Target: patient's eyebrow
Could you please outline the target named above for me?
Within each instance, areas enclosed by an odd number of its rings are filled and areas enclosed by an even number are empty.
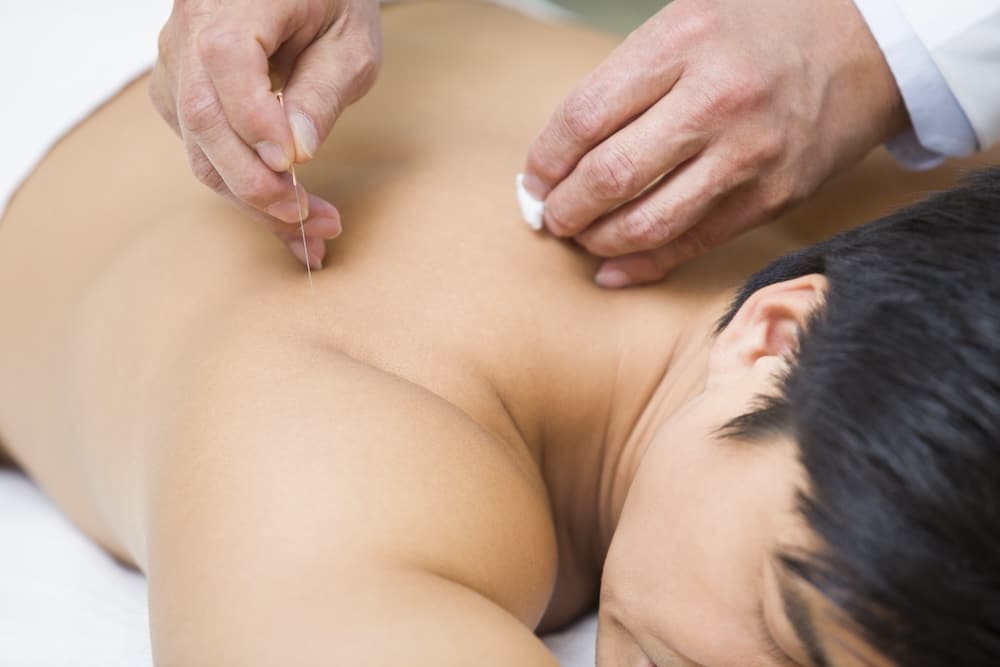
[[[814,623],[807,604],[799,592],[788,586],[781,584],[780,589],[786,616],[800,642],[805,648],[809,658],[815,667],[832,667],[832,663],[824,651],[818,637]]]

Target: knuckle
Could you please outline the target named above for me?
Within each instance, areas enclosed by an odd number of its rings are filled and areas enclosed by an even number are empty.
[[[606,200],[623,200],[636,193],[644,184],[640,183],[640,170],[635,160],[627,151],[620,147],[609,147],[587,161],[584,166],[584,178],[595,195]]]
[[[770,184],[762,188],[759,207],[763,217],[766,219],[772,219],[779,216],[793,206],[796,200],[794,191],[790,184],[782,181],[778,181]]]
[[[768,165],[776,163],[786,152],[786,140],[784,134],[774,131],[762,133],[759,139],[756,154],[756,162],[759,164],[764,164]]]
[[[375,36],[357,38],[349,45],[342,61],[334,71],[313,73],[308,82],[322,115],[331,118],[337,118],[346,106],[355,102],[368,92],[374,84],[381,68],[382,60],[380,44]]]
[[[374,84],[381,69],[382,62],[381,57],[378,53],[370,54],[362,61],[362,65],[358,73],[357,78],[360,84],[359,89],[360,94],[364,94],[368,92]]]
[[[218,118],[220,122],[224,121],[246,144],[251,145],[261,138],[269,136],[273,130],[271,108],[266,102],[262,102],[261,96],[235,98],[231,96],[225,99],[225,107],[222,106],[222,99],[218,102],[220,114]]]
[[[527,158],[526,165],[526,171],[534,174],[551,187],[558,183],[565,174],[563,166],[552,153],[550,136],[546,134],[534,141]]]
[[[694,250],[701,254],[724,243],[727,239],[721,227],[710,223],[704,224],[697,224],[685,234],[689,237]]]
[[[178,105],[178,115],[184,126],[197,134],[209,131],[216,127],[222,119],[220,110],[213,95],[203,88],[188,87],[181,95]]]
[[[623,216],[620,231],[622,245],[627,247],[650,248],[658,245],[669,236],[670,226],[667,217],[648,204],[634,208]]]
[[[344,103],[352,103],[369,91],[375,82],[380,66],[378,59],[367,55],[362,55],[352,59],[349,75],[349,92],[345,96]]]
[[[367,91],[375,81],[382,65],[381,48],[375,39],[365,39],[359,47],[355,58],[354,69],[354,80],[360,87],[362,93]]]
[[[603,138],[604,132],[606,112],[606,103],[590,88],[582,88],[572,95],[563,105],[561,114],[562,122],[571,136],[584,143],[593,143]]]
[[[730,160],[728,173],[719,175],[720,179],[725,179],[725,190],[734,189],[745,183],[751,183],[759,178],[762,171],[763,166],[744,153],[739,153]],[[724,194],[723,188],[719,188],[719,194]],[[716,170],[722,172],[721,167]]]
[[[735,119],[742,119],[749,113],[767,105],[771,94],[763,76],[759,74],[741,74],[737,72],[712,80],[699,82],[699,87],[692,92],[692,103],[688,111],[690,131],[699,131],[707,127],[718,127],[723,124],[730,123]]]
[[[686,259],[691,259],[704,254],[716,244],[708,235],[706,231],[696,228],[678,236],[673,242],[678,255]]]
[[[546,205],[544,215],[545,226],[548,231],[557,236],[564,237],[572,235],[575,231],[567,219],[564,212],[557,202],[547,202]]]
[[[273,179],[261,169],[251,169],[233,179],[232,194],[240,200],[259,208],[277,200],[280,194],[274,186]]]
[[[775,133],[764,132],[752,139],[749,145],[736,146],[728,166],[729,170],[733,172],[735,180],[746,180],[778,162],[785,152],[784,141]]]
[[[303,100],[303,106],[317,125],[323,125],[322,118],[332,119],[338,118],[343,110],[344,100],[336,82],[330,79],[317,76],[302,82],[302,89],[308,91]]]
[[[207,159],[201,158],[199,159],[190,159],[190,165],[193,173],[197,180],[217,193],[223,193],[227,191],[224,181],[221,176]]]
[[[266,136],[270,128],[270,119],[266,108],[258,104],[252,104],[248,100],[234,103],[232,109],[227,109],[227,113],[231,113],[234,120],[234,125],[239,122],[239,131],[244,134],[243,139],[247,141],[246,131],[257,136]]]
[[[725,160],[714,160],[710,162],[704,173],[704,178],[699,187],[698,192],[688,196],[709,201],[717,201],[729,194],[743,181],[742,174],[744,170],[739,155]],[[696,202],[689,198],[688,205],[692,205]]]
[[[744,67],[733,70],[716,89],[713,98],[713,106],[720,112],[726,115],[733,115],[759,108],[767,104],[771,94],[770,89],[763,73],[753,69]]]
[[[208,68],[220,67],[240,45],[246,39],[243,34],[228,27],[208,28],[198,33],[196,38],[195,47],[198,55]]]
[[[670,28],[673,38],[687,44],[695,44],[700,43],[719,32],[721,17],[715,9],[709,8],[703,8],[698,11],[686,11],[682,17],[673,21]]]

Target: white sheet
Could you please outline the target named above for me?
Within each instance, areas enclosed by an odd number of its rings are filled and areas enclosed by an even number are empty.
[[[0,667],[152,667],[148,630],[146,581],[142,575],[117,563],[76,529],[32,482],[17,472],[0,468]],[[563,667],[594,667],[595,617],[589,617],[565,632],[545,638]]]
[[[50,0],[27,2],[4,0],[0,5],[0,79],[3,83],[0,126],[3,130],[3,158],[0,162],[0,217],[17,187],[58,139],[112,95],[150,66],[156,57],[158,32],[170,13],[171,0]],[[100,166],[101,155],[94,155],[94,167]]]

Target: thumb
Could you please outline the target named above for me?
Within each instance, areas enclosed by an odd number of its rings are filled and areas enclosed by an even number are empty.
[[[674,248],[669,244],[663,248],[626,255],[604,260],[601,264],[594,278],[596,283],[601,287],[608,289],[617,289],[661,280],[681,259],[673,255]]]
[[[354,20],[355,25],[335,26],[300,53],[295,62],[291,76],[284,90],[284,96],[288,118],[296,146],[296,162],[311,160],[326,139],[338,117],[347,106],[361,98],[373,86],[381,61],[381,35],[376,11],[366,24],[362,16]]]
[[[606,259],[601,264],[594,280],[599,286],[609,289],[615,289],[659,281],[675,268],[705,253],[709,248],[700,238],[698,227],[683,234],[659,248]]]

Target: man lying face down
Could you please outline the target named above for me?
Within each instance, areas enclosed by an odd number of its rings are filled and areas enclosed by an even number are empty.
[[[344,214],[345,232],[325,247],[330,262],[309,281],[282,246],[194,182],[181,148],[151,111],[142,79],[77,127],[27,180],[0,224],[0,444],[89,537],[148,577],[151,651],[157,666],[234,667],[312,666],[556,667],[537,634],[569,624],[599,603],[599,667],[995,666],[1000,540],[995,540],[998,414],[995,363],[1000,333],[1000,171],[987,172],[957,190],[778,261],[751,280],[718,327],[745,277],[800,241],[784,222],[730,242],[650,287],[614,292],[592,285],[597,260],[576,246],[524,229],[510,200],[510,179],[551,100],[610,49],[609,39],[566,25],[541,24],[481,3],[405,3],[383,16],[387,54],[379,86],[339,122],[330,142],[300,175]],[[846,199],[831,210],[824,195],[802,205],[814,230],[864,219],[869,209],[913,186],[888,175],[871,198],[853,176],[830,187]],[[52,216],[52,198],[73,203],[73,216]],[[108,169],[91,169],[98,152]]]
[[[779,259],[749,279],[718,327],[705,395],[668,421],[675,451],[667,454],[655,436],[638,470],[608,556],[602,593],[599,664],[640,665],[644,655],[659,667],[694,664],[735,665],[730,656],[749,654],[729,640],[746,628],[704,626],[718,621],[711,608],[734,596],[740,581],[756,580],[760,593],[754,602],[758,637],[773,647],[776,663],[816,666],[879,665],[922,667],[997,665],[1000,648],[1000,167],[968,177],[963,186]],[[714,407],[745,393],[754,375],[777,377],[741,416],[710,429]],[[654,516],[681,498],[686,516]],[[739,366],[762,366],[740,378]],[[684,577],[665,570],[664,562],[684,571]],[[739,573],[748,560],[754,573]]]

